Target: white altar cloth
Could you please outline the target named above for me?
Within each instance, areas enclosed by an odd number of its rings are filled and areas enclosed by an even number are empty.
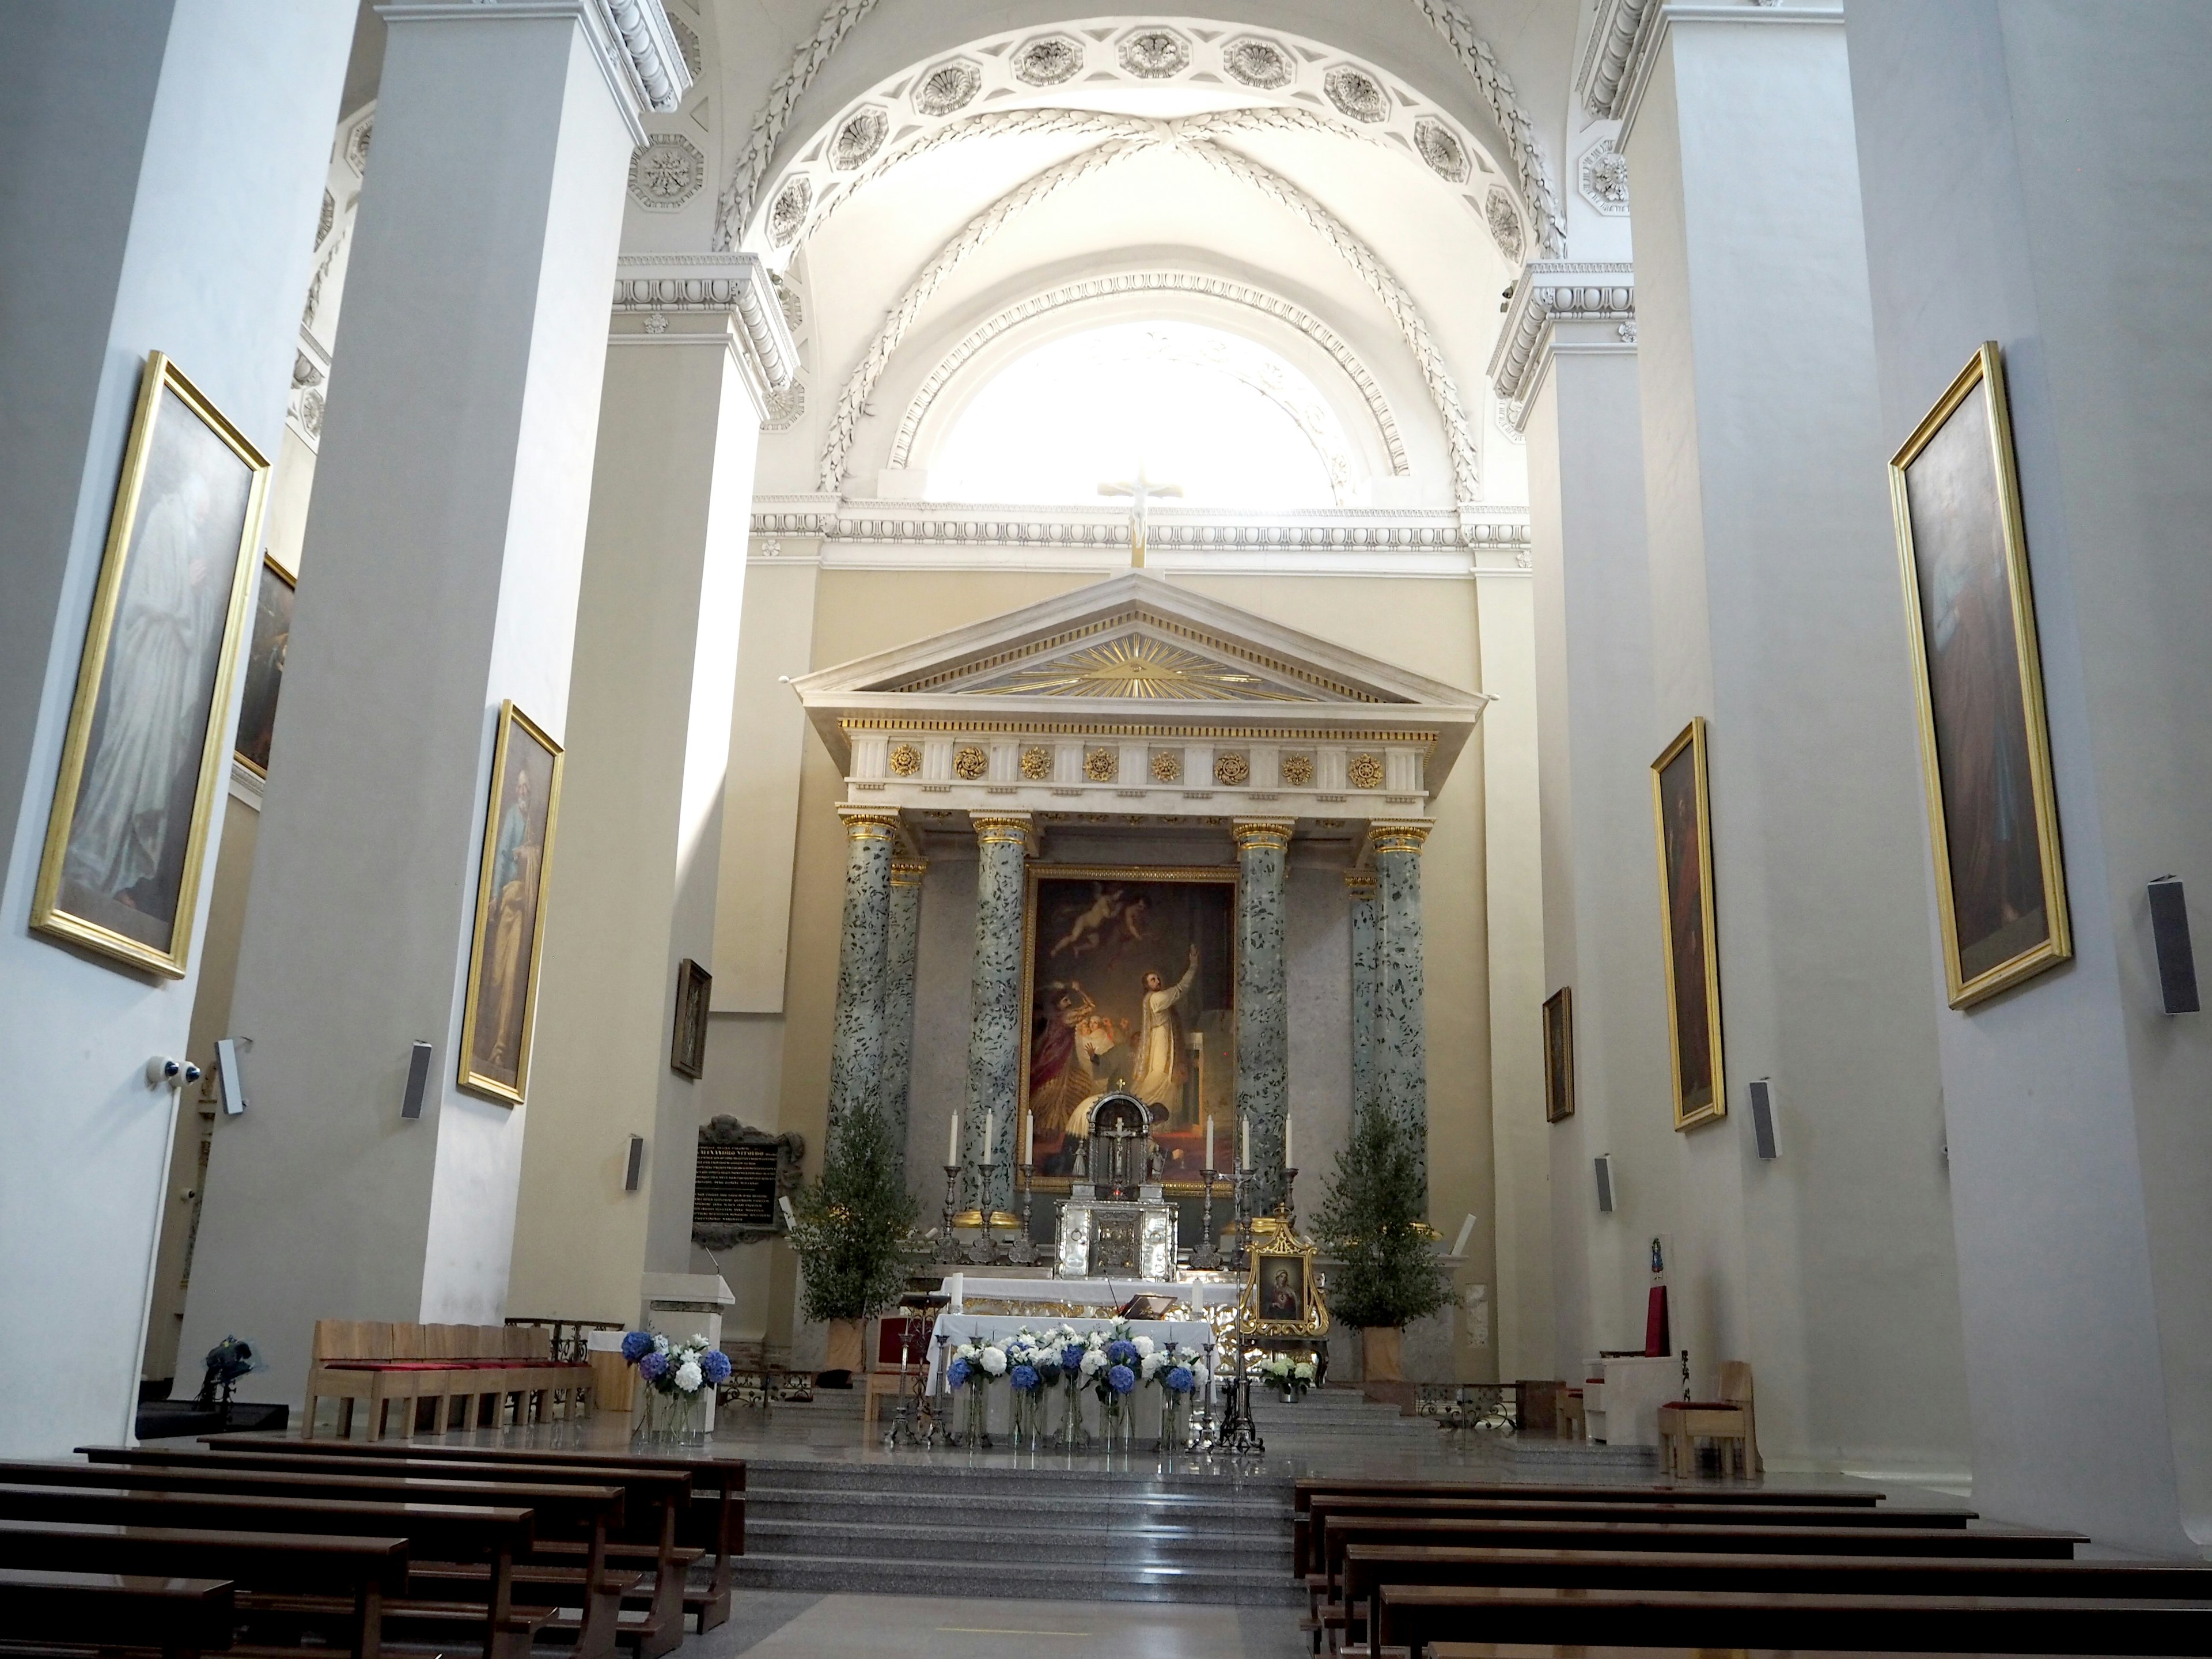
[[[1047,1277],[994,1277],[955,1273],[945,1277],[941,1289],[950,1298],[947,1312],[963,1313],[966,1299],[1053,1303],[1119,1307],[1136,1295],[1164,1295],[1194,1309],[1235,1304],[1243,1287],[1241,1279],[1158,1281],[1133,1278],[1072,1279]],[[1031,1322],[1045,1316],[1031,1316]]]
[[[1036,1332],[1065,1325],[1080,1333],[1111,1328],[1111,1319],[1052,1319],[1011,1315],[971,1315],[947,1312],[938,1316],[930,1346],[929,1393],[935,1394],[941,1386],[951,1348],[966,1341],[1012,1337],[1025,1328]],[[1212,1328],[1203,1322],[1133,1321],[1127,1325],[1132,1335],[1149,1336],[1157,1345],[1176,1344],[1210,1351],[1215,1346]]]

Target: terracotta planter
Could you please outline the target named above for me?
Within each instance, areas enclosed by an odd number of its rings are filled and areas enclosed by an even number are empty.
[[[1402,1328],[1364,1328],[1362,1333],[1363,1355],[1363,1382],[1369,1382],[1403,1381],[1402,1361]]]
[[[858,1374],[862,1370],[864,1362],[863,1322],[857,1319],[837,1319],[828,1322],[823,1371],[843,1370]]]

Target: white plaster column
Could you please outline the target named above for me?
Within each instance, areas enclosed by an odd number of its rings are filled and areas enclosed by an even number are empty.
[[[347,286],[345,332],[325,419],[285,684],[233,1006],[237,1031],[250,1037],[253,1109],[217,1132],[185,1324],[187,1352],[235,1330],[271,1359],[249,1392],[297,1400],[315,1318],[489,1322],[504,1314],[526,1111],[460,1091],[455,1065],[494,731],[501,699],[511,699],[558,739],[566,728],[574,638],[625,174],[647,104],[672,108],[684,75],[657,0],[625,9],[639,35],[617,34],[599,0],[409,0],[381,9],[389,27],[374,137]],[[399,1116],[412,1042],[433,1044],[432,1087],[420,1121]]]
[[[1904,441],[1983,340],[1997,340],[2004,356],[2032,576],[2075,951],[2073,960],[1983,1003],[1952,1011],[1933,944],[1919,965],[1919,992],[1938,1030],[1965,1328],[1976,1507],[2009,1519],[2082,1529],[2123,1548],[2195,1555],[2212,1539],[2212,1221],[2203,1199],[2212,1182],[2212,1026],[2204,1014],[2163,1014],[2144,884],[2171,873],[2185,882],[2201,982],[2212,939],[2212,752],[2205,740],[2212,664],[2203,634],[2212,589],[2200,528],[2212,513],[2212,315],[2201,302],[2212,178],[2201,137],[2212,116],[2212,13],[2185,0],[2131,5],[2121,15],[2040,0],[1956,0],[1940,7],[1852,0],[1847,13],[1886,453]],[[1932,868],[1923,839],[1911,885],[1934,916]]]
[[[1766,1455],[1958,1469],[1965,1439],[1964,1388],[1933,1020],[1923,992],[1929,928],[1917,895],[1921,858],[1916,738],[1887,493],[1842,10],[1820,4],[1722,9],[1666,0],[1638,40],[1617,106],[1631,177],[1653,650],[1646,763],[1694,714],[1708,717],[1727,1116],[1627,1160],[1613,1146],[1623,1181],[1672,1185],[1676,1339],[1704,1377],[1718,1360],[1747,1358],[1755,1365]],[[1781,1105],[1782,1159],[1761,1163],[1751,1150],[1746,1084],[1770,1077]],[[1669,1111],[1663,1090],[1635,1100],[1640,1146]],[[1651,953],[1663,948],[1656,883],[1646,890]]]
[[[0,64],[0,370],[9,413],[0,456],[0,1025],[15,1105],[0,1176],[0,1318],[23,1339],[0,1354],[0,1455],[48,1456],[131,1434],[161,1210],[177,1206],[165,1181],[179,1112],[192,1133],[195,1098],[145,1085],[149,1056],[185,1054],[228,793],[218,787],[185,975],[155,980],[30,933],[27,923],[120,465],[148,352],[164,350],[265,456],[276,455],[331,131],[351,33],[350,9],[91,3],[13,9]],[[235,703],[215,713],[221,731],[234,730]],[[65,1382],[55,1375],[55,1352],[73,1355]]]
[[[705,1091],[671,1065],[678,968],[687,958],[711,969],[749,518],[759,427],[769,387],[792,370],[788,335],[755,258],[627,258],[620,263],[599,414],[568,706],[568,762],[548,912],[561,921],[548,939],[515,1232],[511,1304],[518,1312],[564,1309],[574,1316],[626,1320],[635,1312],[641,1273],[690,1271],[692,1174]],[[638,1194],[623,1190],[629,1137],[647,1139],[647,1179]]]

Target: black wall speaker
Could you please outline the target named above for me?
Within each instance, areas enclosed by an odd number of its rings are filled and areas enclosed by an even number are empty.
[[[2169,1015],[2201,1012],[2201,1007],[2182,881],[2169,876],[2148,883],[2148,891],[2164,1012]]]
[[[429,1077],[432,1057],[432,1045],[426,1042],[416,1042],[412,1048],[402,1112],[404,1120],[418,1120],[422,1115]]]
[[[1610,1158],[1609,1154],[1596,1157],[1594,1161],[1599,1212],[1602,1213],[1613,1213],[1616,1206]]]
[[[1773,1160],[1778,1157],[1773,1113],[1773,1092],[1771,1079],[1758,1079],[1749,1084],[1749,1094],[1757,1154],[1761,1160]]]
[[[646,1140],[642,1136],[633,1134],[629,1137],[624,1188],[625,1192],[635,1192],[641,1189],[643,1161],[646,1147]]]

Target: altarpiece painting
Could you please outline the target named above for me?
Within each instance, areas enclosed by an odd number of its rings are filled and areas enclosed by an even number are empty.
[[[1674,1075],[1674,1117],[1676,1129],[1685,1129],[1725,1115],[1726,1098],[1723,1079],[1720,994],[1705,721],[1700,716],[1691,722],[1651,766],[1666,944],[1665,961],[1667,1000]]]
[[[462,1087],[512,1104],[525,1099],[543,938],[543,920],[563,763],[562,748],[508,700],[500,713],[481,862],[464,1019],[459,1081]]]

